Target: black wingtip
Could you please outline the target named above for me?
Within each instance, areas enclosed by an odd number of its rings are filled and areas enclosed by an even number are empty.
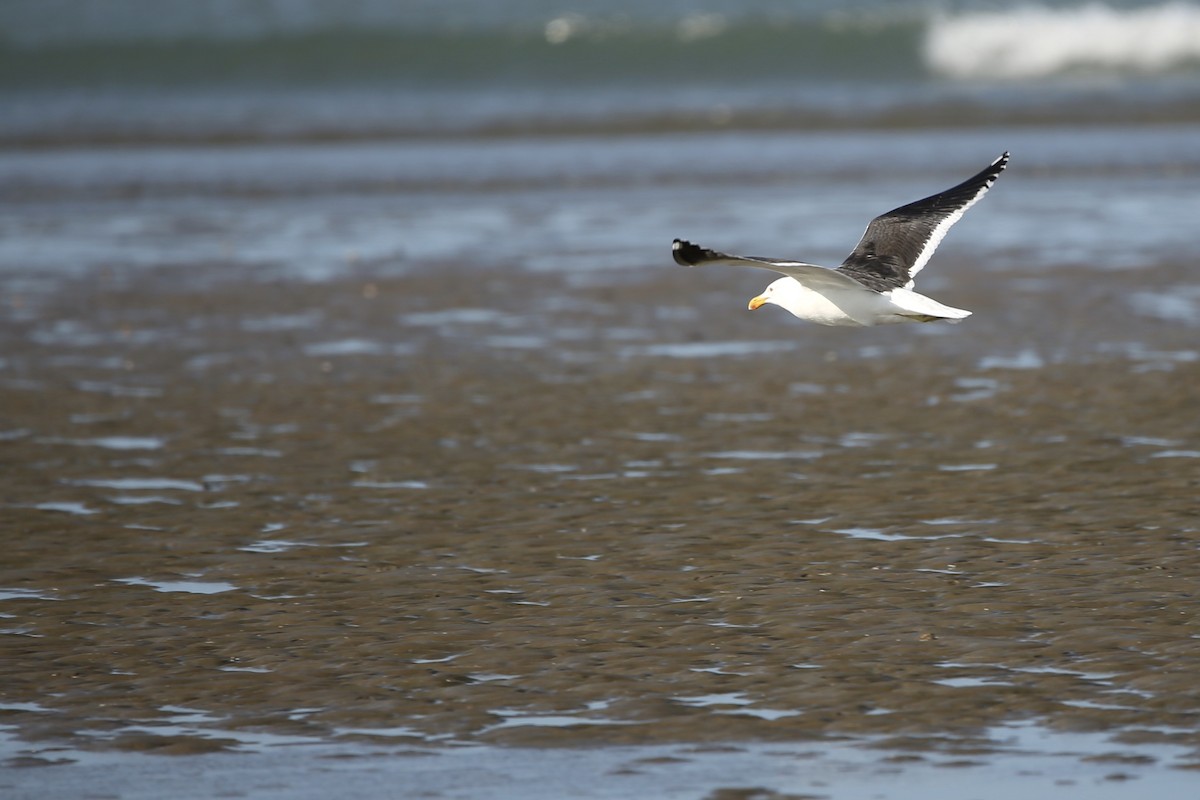
[[[990,187],[1007,168],[1010,158],[1010,153],[1006,150],[1002,154],[991,166],[991,175],[987,185]]]
[[[698,246],[688,241],[679,239],[674,239],[672,246],[672,255],[676,263],[682,266],[696,266],[703,256],[704,250]]]
[[[984,189],[990,188],[995,182],[1003,171],[1007,168],[1010,157],[1010,153],[1006,150],[986,168],[973,178],[966,182],[978,181],[981,177],[984,181]]]

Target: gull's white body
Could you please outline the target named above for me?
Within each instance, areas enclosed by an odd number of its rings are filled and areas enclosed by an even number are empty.
[[[824,288],[821,293],[808,288],[794,278],[785,276],[771,283],[763,293],[750,301],[751,311],[767,303],[776,305],[788,311],[798,318],[829,326],[848,326],[859,327],[907,322],[940,320],[957,321],[969,316],[972,312],[948,306],[916,292],[899,287],[880,293],[853,287],[841,288]]]

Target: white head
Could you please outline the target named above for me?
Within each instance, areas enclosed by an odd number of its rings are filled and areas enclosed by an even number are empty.
[[[799,318],[825,325],[836,325],[855,326],[864,324],[861,320],[864,316],[869,318],[877,312],[877,305],[890,302],[881,295],[866,291],[849,295],[839,294],[831,299],[830,294],[813,291],[791,277],[783,277],[773,282],[759,295],[749,301],[749,309],[754,310],[768,303],[779,306]]]
[[[809,292],[799,282],[792,278],[785,276],[774,281],[759,295],[750,300],[748,306],[749,310],[755,310],[767,303],[779,305],[795,314],[795,309],[801,307],[802,296]]]

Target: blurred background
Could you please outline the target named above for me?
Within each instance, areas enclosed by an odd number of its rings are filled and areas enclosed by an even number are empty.
[[[9,216],[0,255],[5,271],[96,264],[169,264],[228,259],[310,277],[336,275],[350,258],[394,269],[403,261],[485,259],[554,267],[563,252],[575,267],[647,266],[677,234],[698,237],[718,223],[729,229],[727,248],[756,241],[803,247],[810,258],[839,260],[857,237],[859,220],[975,170],[1009,148],[1017,173],[1068,169],[1092,179],[1112,169],[1193,174],[1200,157],[1200,5],[1189,2],[1042,2],[1015,6],[974,0],[932,2],[675,0],[660,2],[304,0],[10,0],[0,9],[0,201],[20,218],[34,201],[188,199],[187,209],[120,207],[120,224],[73,216],[54,222],[54,237]],[[1147,236],[1174,247],[1195,213],[1123,217],[1121,246],[1097,243],[1061,197],[1040,193],[1023,207],[1042,220],[1046,203],[1063,212],[1054,252],[1076,259],[1144,259]],[[990,245],[1022,261],[1037,256],[1022,223],[990,228]],[[249,195],[254,207],[233,219],[191,202],[218,197],[233,203]],[[717,185],[743,197],[731,204],[714,193],[696,204],[696,188]],[[545,191],[583,190],[568,209]],[[322,193],[337,205],[293,207]],[[881,180],[903,181],[877,202]],[[837,223],[848,206],[858,215],[847,228]],[[1058,181],[1050,193],[1080,189]]]
[[[8,0],[0,8],[0,196],[7,217],[0,254],[2,271],[73,271],[103,262],[121,267],[220,262],[310,278],[340,274],[349,261],[395,270],[435,258],[563,269],[563,254],[573,267],[647,267],[675,235],[698,238],[717,224],[730,231],[718,245],[796,246],[810,259],[840,261],[867,217],[972,172],[1010,148],[1016,173],[1072,172],[1085,181],[1135,170],[1193,175],[1200,161],[1200,4],[1188,2],[943,2],[671,0],[664,2],[542,0],[410,2],[295,0]],[[1056,240],[1032,244],[1021,220],[971,234],[1013,260],[1041,259],[1040,245],[1076,260],[1144,258],[1147,236],[1171,250],[1196,208],[1112,219],[1125,237],[1119,249],[1093,239],[1097,208],[1080,220],[1073,199],[1124,190],[1057,181],[1021,206],[1037,222],[1049,207],[1061,213]],[[94,214],[57,217],[54,202],[110,202]],[[696,193],[718,185],[739,196]],[[1179,194],[1175,183],[1150,193]],[[154,207],[127,204],[155,197]]]
[[[978,1],[676,0],[650,4],[623,0],[424,1],[212,0],[157,2],[150,0],[11,0],[0,7],[0,69],[8,107],[2,131],[6,141],[36,144],[67,141],[227,140],[504,133],[661,131],[708,127],[928,126],[1051,121],[1192,120],[1200,113],[1200,8],[1189,2],[1054,2],[1014,4]]]

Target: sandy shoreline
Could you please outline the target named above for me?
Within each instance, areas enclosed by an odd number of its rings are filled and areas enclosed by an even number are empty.
[[[802,740],[864,734],[903,748],[914,737],[982,737],[992,727],[1020,720],[1186,747],[1198,746],[1189,641],[1199,448],[1190,393],[1200,366],[1155,342],[1146,357],[1098,354],[1037,366],[1053,347],[992,350],[988,330],[1010,321],[978,295],[978,317],[952,330],[847,336],[744,313],[722,276],[697,278],[693,309],[643,302],[684,287],[679,271],[665,270],[589,286],[504,271],[458,283],[444,272],[320,284],[216,284],[199,293],[171,277],[54,298],[30,323],[6,326],[5,445],[6,553],[10,648],[3,700],[40,708],[6,711],[4,721],[32,743],[186,753],[229,747],[221,729],[333,738],[346,728],[409,728],[414,745],[438,737],[507,745],[598,745]],[[172,707],[203,712],[197,732],[171,733]],[[520,724],[543,717],[568,718],[562,725]],[[1053,334],[1025,326],[1027,341]]]

